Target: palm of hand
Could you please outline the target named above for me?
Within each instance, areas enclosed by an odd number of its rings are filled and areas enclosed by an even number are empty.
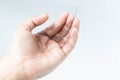
[[[38,77],[39,75],[39,78],[42,74],[42,76],[49,72],[57,66],[57,64],[59,64],[65,56],[64,57],[64,53],[61,48],[59,44],[59,42],[58,44],[55,40],[51,39],[47,36],[43,34],[35,35],[34,35],[30,33],[28,37],[25,37],[25,39],[23,39],[23,43],[21,42],[23,44],[19,44],[21,45],[20,52],[21,50],[23,54],[22,54],[24,57],[24,66],[26,67],[24,67],[26,71],[28,74],[28,76],[34,75],[34,77]]]
[[[53,24],[49,27],[41,32],[40,32],[36,34],[32,34],[31,31],[35,26],[36,25],[38,25],[44,22],[47,20],[47,16],[44,16],[37,20],[34,18],[31,25],[34,25],[31,27],[29,26],[28,28],[24,29],[23,28],[23,33],[19,35],[17,40],[14,41],[18,41],[18,45],[17,43],[14,45],[18,47],[18,51],[20,51],[20,55],[22,52],[22,55],[24,63],[24,69],[28,76],[31,77],[40,77],[47,74],[48,73],[52,70],[59,64],[60,64],[72,49],[74,46],[76,42],[77,38],[78,31],[79,21],[78,19],[74,19],[74,17],[70,15],[67,14],[69,13],[63,13],[55,22],[54,24]],[[19,30],[16,34],[18,35],[19,34]],[[23,24],[24,27],[29,25],[25,25]],[[43,22],[39,22],[39,21],[43,21]],[[42,19],[44,20],[41,20]]]

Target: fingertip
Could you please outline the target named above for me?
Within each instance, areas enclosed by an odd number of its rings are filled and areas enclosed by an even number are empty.
[[[61,12],[63,13],[59,15],[58,19],[64,17],[68,17],[69,16],[69,12],[65,11],[63,12]]]
[[[37,19],[42,19],[40,18],[44,19],[48,19],[49,17],[49,15],[48,14],[44,14],[42,15],[37,17]]]
[[[78,28],[79,28],[80,22],[79,18],[75,18],[72,26]]]
[[[49,16],[48,14],[44,14],[40,16],[38,16],[34,19],[33,20],[33,21],[36,25],[37,26],[42,24],[48,20]]]
[[[73,22],[75,17],[74,16],[70,14],[68,17],[66,24],[74,23]]]

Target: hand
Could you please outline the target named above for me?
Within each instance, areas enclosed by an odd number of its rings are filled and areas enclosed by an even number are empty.
[[[29,79],[33,79],[44,76],[45,75],[52,71],[54,69],[63,61],[73,48],[74,47],[78,37],[79,19],[77,19],[73,16],[66,12],[64,12],[56,19],[54,23],[47,28],[40,32],[36,34],[32,34],[32,30],[36,27],[42,24],[48,19],[48,15],[46,14],[43,15],[38,17],[32,17],[19,26],[15,33],[13,41],[9,51],[7,55],[12,55],[12,58],[15,58],[17,55],[17,58],[21,64],[20,64],[23,68],[23,72]]]

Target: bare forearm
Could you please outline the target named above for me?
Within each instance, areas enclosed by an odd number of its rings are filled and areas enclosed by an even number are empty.
[[[15,69],[11,68],[9,70],[2,73],[1,72],[0,79],[1,80],[27,80],[26,76],[22,73],[20,72],[21,70],[20,66],[19,68],[13,68]]]
[[[21,64],[18,58],[17,59],[17,55],[15,59],[15,56],[13,59],[11,55],[8,55],[6,56],[2,59],[1,58],[0,65],[0,80],[28,80],[28,79],[25,73],[24,74],[24,69]]]

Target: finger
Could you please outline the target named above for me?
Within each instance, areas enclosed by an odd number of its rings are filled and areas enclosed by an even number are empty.
[[[65,24],[68,16],[69,15],[68,12],[63,12],[56,20],[53,24],[41,32],[42,33],[43,33],[52,38],[53,37],[58,33]]]
[[[64,46],[68,41],[70,38],[71,32],[73,28],[77,28],[79,31],[79,26],[80,22],[79,19],[74,19],[74,21],[71,28],[67,34],[59,43],[61,47],[65,47]]]
[[[68,55],[74,47],[76,43],[78,36],[79,26],[80,22],[79,19],[75,19],[73,23],[72,27],[68,34],[66,35],[64,40],[67,40],[62,42],[66,42],[64,43],[61,42],[60,44],[64,47],[62,49],[66,55]]]
[[[65,25],[59,33],[57,33],[53,39],[58,42],[61,41],[62,38],[67,34],[71,27],[74,20],[74,16],[73,15],[69,15],[67,21]]]
[[[48,18],[48,16],[49,15],[45,14],[41,16],[36,17],[38,16],[35,16],[30,18],[26,21],[19,27],[21,27],[26,30],[31,31],[37,26],[43,24]]]

